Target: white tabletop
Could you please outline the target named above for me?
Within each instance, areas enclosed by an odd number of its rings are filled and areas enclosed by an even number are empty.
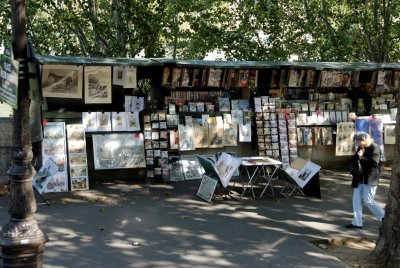
[[[278,161],[278,160],[263,156],[256,156],[252,157],[242,157],[240,158],[242,162],[241,161],[241,165],[246,166],[253,166],[272,165],[282,165],[282,162]]]

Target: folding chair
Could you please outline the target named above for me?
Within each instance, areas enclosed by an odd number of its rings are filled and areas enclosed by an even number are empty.
[[[276,171],[277,176],[280,180],[284,182],[284,184],[280,192],[281,195],[286,197],[286,198],[291,196],[294,195],[299,195],[304,197],[305,195],[301,188],[300,187],[292,177],[281,168],[278,168]]]

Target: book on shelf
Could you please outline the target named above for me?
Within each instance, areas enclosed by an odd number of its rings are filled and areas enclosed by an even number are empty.
[[[181,73],[181,68],[173,68],[172,73],[172,86],[174,86],[175,87],[180,85]]]
[[[207,73],[208,75],[207,86],[210,87],[220,87],[221,85],[221,83],[222,69],[209,68]]]

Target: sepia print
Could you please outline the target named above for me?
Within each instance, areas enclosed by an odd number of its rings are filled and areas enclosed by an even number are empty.
[[[111,103],[111,67],[107,66],[86,66],[84,71],[85,75],[85,103],[88,104],[107,103]]]
[[[110,131],[112,130],[111,123],[111,112],[97,112],[96,118],[97,120],[97,131]]]
[[[75,98],[82,99],[82,82],[83,66],[72,66],[50,65],[44,65],[42,72],[42,80],[43,96],[46,97],[71,98]]]
[[[126,117],[126,113],[124,112],[112,112],[111,115],[112,127],[112,131],[125,131],[127,130]]]
[[[76,141],[78,140],[85,141],[85,137],[84,126],[81,124],[74,124],[70,125],[67,125],[67,137],[68,141]]]

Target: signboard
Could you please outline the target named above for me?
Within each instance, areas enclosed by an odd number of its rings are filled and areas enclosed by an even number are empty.
[[[0,55],[0,100],[8,104],[15,109],[18,109],[18,77],[19,65],[18,61],[13,60],[12,58],[5,55]],[[10,55],[10,53],[6,53]]]

